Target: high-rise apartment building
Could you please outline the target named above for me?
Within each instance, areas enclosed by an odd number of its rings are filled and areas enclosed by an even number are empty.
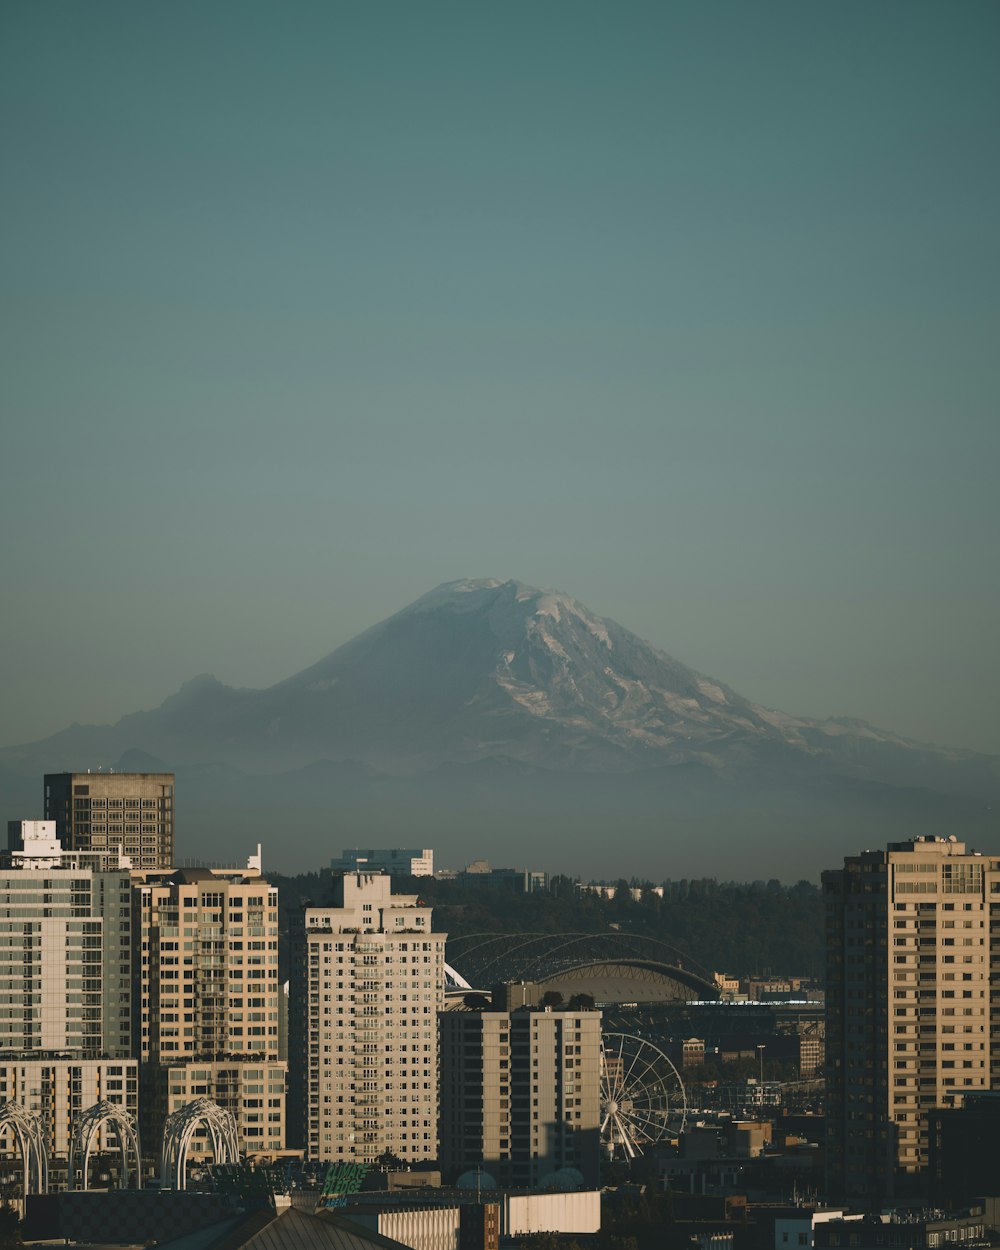
[[[174,775],[170,773],[136,773],[89,772],[46,774],[44,778],[44,814],[46,820],[55,821],[57,834],[64,848],[69,850],[102,852],[119,850],[129,857],[134,868],[141,870],[172,866],[174,854]]]
[[[102,1100],[120,1105],[133,1115],[137,1109],[137,1063],[131,1056],[131,891],[128,867],[115,855],[95,855],[62,850],[52,821],[15,821],[8,824],[9,851],[0,856],[0,1102],[12,1101],[41,1116],[51,1158],[67,1156],[72,1125],[83,1110]],[[99,1126],[93,1148],[107,1150],[115,1139],[112,1128]]]
[[[285,1084],[287,1065],[279,1059],[279,1010],[277,889],[259,875],[259,857],[253,857],[247,871],[197,868],[134,875],[135,933],[140,950],[136,971],[136,1054],[143,1066],[143,1140],[159,1140],[165,1116],[196,1097],[208,1097],[235,1114],[249,1154],[271,1154],[285,1147]]]
[[[847,858],[841,870],[823,873],[827,936],[826,1104],[828,1191],[833,1198],[850,1197],[875,1201],[892,1193],[899,1179],[920,1174],[928,1162],[928,1113],[931,1108],[957,1105],[964,1094],[1000,1083],[1000,1019],[1000,996],[994,1004],[990,981],[991,962],[1000,969],[1000,858],[987,858],[953,838],[925,837]]]
[[[25,821],[9,824],[11,842],[21,848],[6,857],[7,866],[0,868],[0,1054],[33,1057],[44,1052],[83,1058],[129,1057],[131,1053],[132,1029],[131,990],[132,958],[131,890],[128,868],[110,868],[106,858],[62,852],[52,822]]]
[[[562,1168],[579,1170],[588,1185],[598,1186],[600,1163],[600,1080],[601,1016],[600,1012],[523,1008],[513,1011],[450,1011],[441,1013],[441,1108],[440,1133],[442,1170],[448,1178],[481,1165],[500,1185],[531,1189]]]
[[[310,1159],[371,1162],[388,1149],[406,1162],[436,1157],[438,1145],[437,1014],[442,1005],[445,934],[432,932],[432,911],[413,896],[391,894],[391,879],[383,874],[353,873],[333,878],[334,906],[306,908],[293,953],[290,998],[290,1098],[299,1141]]]

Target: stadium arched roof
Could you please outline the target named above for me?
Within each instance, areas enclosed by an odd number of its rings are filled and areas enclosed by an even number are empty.
[[[448,940],[448,962],[470,984],[486,990],[505,982],[532,981],[568,999],[577,994],[589,994],[598,1003],[655,1003],[717,998],[719,991],[707,974],[674,948],[654,939],[614,931],[594,934],[477,934]]]

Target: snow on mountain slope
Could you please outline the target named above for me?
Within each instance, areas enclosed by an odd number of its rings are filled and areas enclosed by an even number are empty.
[[[884,783],[993,794],[997,761],[970,753],[926,747],[857,722],[808,720],[757,706],[719,682],[658,651],[612,620],[599,618],[566,594],[493,579],[465,579],[441,585],[299,673],[265,690],[234,690],[208,677],[195,678],[156,709],[127,716],[112,727],[74,726],[44,742],[1,753],[9,768],[89,766],[133,748],[179,764],[217,762],[256,772],[278,772],[326,760],[354,760],[388,773],[415,775],[446,766],[501,758],[537,768],[581,773],[626,773],[691,765],[721,778],[826,769]]]
[[[320,718],[332,729],[337,713],[349,709],[360,741],[378,726],[380,741],[400,745],[409,737],[409,767],[501,754],[550,767],[578,767],[584,755],[591,767],[619,770],[690,759],[716,744],[745,735],[776,740],[795,737],[748,701],[648,646],[616,623],[596,617],[567,595],[538,590],[516,582],[464,580],[438,587],[403,610],[263,696],[268,703],[296,703],[298,728],[306,720],[318,730]],[[385,698],[387,717],[378,714]]]

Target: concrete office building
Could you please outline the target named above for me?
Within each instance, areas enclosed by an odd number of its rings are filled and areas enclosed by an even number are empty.
[[[562,1168],[575,1168],[589,1185],[599,1184],[600,1150],[600,1078],[601,1016],[600,1012],[524,1008],[516,1011],[452,1011],[441,1014],[441,1156],[443,1172],[449,1179],[481,1164],[500,1185],[531,1189]]]
[[[88,772],[46,774],[44,778],[44,814],[46,820],[55,821],[57,834],[66,850],[103,852],[118,849],[128,856],[136,869],[171,867],[174,855],[174,775],[170,773],[137,773]]]
[[[297,1129],[292,1143],[303,1146],[309,1159],[370,1162],[389,1149],[406,1163],[438,1156],[437,1014],[442,1005],[445,934],[432,932],[432,911],[411,895],[392,895],[389,875],[358,873],[334,878],[334,906],[305,909],[293,949],[289,1053],[292,1111]]]
[[[331,860],[331,869],[335,872],[382,872],[392,876],[433,876],[433,849],[373,848],[350,848],[343,850],[341,858]]]
[[[828,1190],[831,1196],[878,1200],[893,1193],[896,1185],[923,1172],[928,1162],[928,1113],[932,1108],[956,1106],[964,1095],[1000,1081],[1000,1049],[993,1045],[1000,1026],[1000,998],[994,1006],[989,966],[1000,966],[1000,858],[986,858],[953,838],[926,837],[889,845],[886,851],[868,851],[846,859],[843,869],[822,874],[827,918],[826,1106]]]
[[[136,972],[136,1053],[143,1064],[143,1140],[159,1140],[165,1116],[195,1097],[208,1096],[234,1113],[250,1154],[272,1154],[285,1148],[285,1063],[279,1059],[279,1010],[277,890],[260,875],[260,855],[252,857],[246,871],[200,868],[134,874],[134,926],[141,953]]]
[[[132,1038],[131,983],[132,965],[131,885],[128,869],[107,867],[107,858],[62,852],[52,822],[25,821],[9,824],[10,840],[21,848],[7,856],[0,874],[0,1054],[29,1058],[46,1051],[82,1058],[130,1057]]]

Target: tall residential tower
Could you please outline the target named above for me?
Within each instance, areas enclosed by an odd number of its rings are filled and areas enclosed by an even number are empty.
[[[200,868],[133,874],[134,931],[139,949],[135,975],[136,1054],[143,1066],[143,1139],[158,1140],[166,1115],[198,1097],[208,1097],[234,1113],[249,1155],[272,1155],[285,1147],[285,1063],[279,1056],[279,1013],[277,889],[261,876],[259,853],[245,871]]]
[[[8,827],[10,848],[0,864],[0,1102],[11,1100],[42,1116],[51,1156],[67,1155],[71,1126],[82,1110],[100,1100],[116,1103],[134,1115],[138,1110],[137,1063],[131,1056],[132,1032],[131,982],[133,958],[130,872],[118,856],[63,851],[51,821],[14,821]],[[103,1125],[98,1131],[97,1150],[108,1149],[110,1129]]]
[[[22,821],[8,823],[9,839],[19,849],[5,856],[6,865],[0,869],[0,1053],[28,1055],[36,1051],[77,1054],[89,1058],[130,1056],[132,1036],[131,978],[133,953],[130,874],[127,865],[117,866],[115,858],[62,851],[52,822]]]
[[[442,1005],[445,934],[432,932],[432,911],[413,895],[392,895],[389,875],[357,872],[333,877],[334,905],[329,907],[307,907],[293,952],[290,1029],[290,1117],[309,1159],[366,1162],[389,1150],[406,1162],[435,1158],[438,1151],[437,1014]]]
[[[846,858],[843,869],[823,873],[827,936],[827,1170],[830,1195],[877,1201],[893,1193],[898,1183],[917,1176],[927,1167],[929,1109],[957,1105],[963,1095],[1000,1082],[1000,996],[994,1004],[990,981],[991,963],[1000,972],[1000,858],[987,858],[953,838],[923,837]]]
[[[592,1187],[600,1183],[600,1123],[601,1015],[598,1011],[524,1008],[511,1012],[495,1010],[455,1010],[441,1014],[441,1160],[446,1179],[453,1180],[459,1173],[481,1166],[502,1186],[535,1188],[560,1169],[575,1168]]]

